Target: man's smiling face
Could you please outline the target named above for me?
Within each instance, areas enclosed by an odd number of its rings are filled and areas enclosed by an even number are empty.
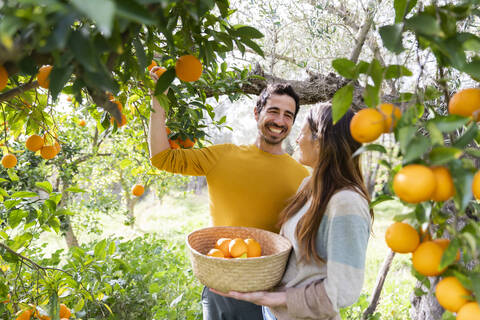
[[[274,145],[280,144],[288,135],[294,122],[295,112],[295,100],[288,95],[282,95],[272,94],[259,114],[257,110],[255,110],[255,117],[260,136],[267,144]]]

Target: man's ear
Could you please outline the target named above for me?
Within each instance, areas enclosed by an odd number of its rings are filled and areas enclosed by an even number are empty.
[[[256,108],[255,106],[254,111],[255,120],[258,121],[259,115],[259,113],[257,107]]]

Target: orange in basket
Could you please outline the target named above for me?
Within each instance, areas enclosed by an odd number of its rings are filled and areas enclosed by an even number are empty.
[[[288,240],[282,236],[262,229],[242,227],[209,227],[194,231],[187,236],[187,245],[189,249],[193,272],[199,281],[206,286],[223,292],[234,291],[246,292],[271,289],[280,282],[284,272],[292,246]],[[261,249],[261,256],[245,259],[221,259],[206,255],[217,243],[220,238],[228,238],[255,239]]]

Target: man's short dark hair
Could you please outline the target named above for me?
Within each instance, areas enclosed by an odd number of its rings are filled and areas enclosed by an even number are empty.
[[[300,106],[299,101],[299,97],[290,84],[286,83],[273,83],[275,84],[270,84],[265,87],[262,91],[258,97],[256,104],[256,109],[259,114],[265,105],[267,101],[271,96],[272,94],[281,95],[287,95],[293,98],[295,102],[295,109],[294,122]]]

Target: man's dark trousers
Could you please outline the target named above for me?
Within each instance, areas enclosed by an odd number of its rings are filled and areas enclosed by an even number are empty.
[[[263,320],[262,307],[258,305],[248,302],[225,297],[216,294],[212,292],[206,287],[204,287],[202,294],[203,320]]]

